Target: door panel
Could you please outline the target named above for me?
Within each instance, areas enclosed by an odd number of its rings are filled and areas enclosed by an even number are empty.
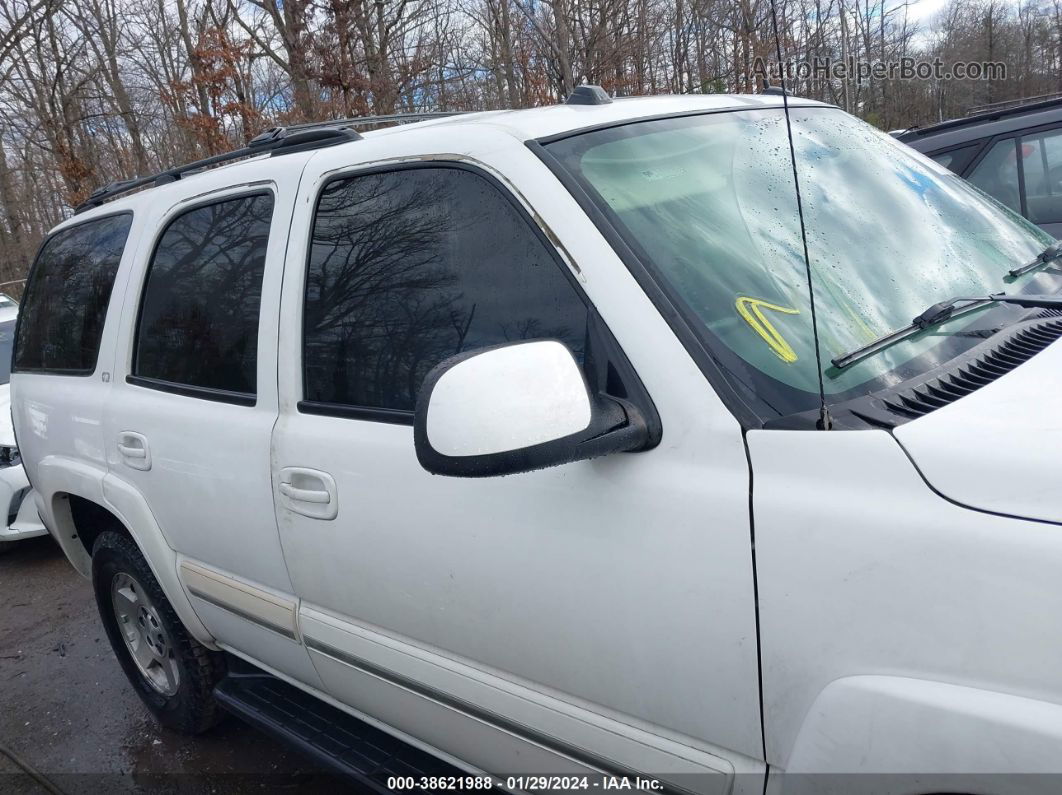
[[[282,508],[279,521],[289,568],[303,602],[410,638],[443,654],[453,654],[695,737],[712,739],[730,712],[731,695],[708,684],[710,670],[756,640],[741,623],[742,578],[751,578],[747,546],[730,545],[727,529],[701,523],[720,511],[705,488],[707,480],[740,493],[745,479],[702,468],[687,468],[660,450],[573,464],[546,471],[493,479],[450,479],[430,475],[417,464],[409,427],[304,415],[283,418],[277,430],[277,460],[307,460],[333,474],[340,492],[340,512],[334,521],[311,520]],[[733,562],[730,571],[717,571],[721,557]]]
[[[139,278],[129,280],[110,399],[104,422],[110,472],[143,493],[166,539],[182,560],[177,572],[202,620],[220,644],[230,646],[300,680],[320,683],[294,631],[295,603],[276,528],[269,458],[271,432],[277,416],[276,377],[276,326],[287,226],[302,164],[295,159],[279,167],[275,184],[218,188],[174,207],[156,209],[148,226],[161,232],[142,241],[137,256]],[[281,615],[287,610],[286,630]]]
[[[634,776],[641,770],[679,779],[702,778],[687,788],[702,792],[722,793],[728,791],[734,768],[725,758],[675,742],[668,742],[629,725],[622,725],[542,691],[435,653],[363,625],[357,625],[308,608],[301,613],[304,636],[326,685],[355,707],[396,722],[409,721],[406,711],[423,713],[414,722],[422,736],[437,730],[446,734],[424,738],[436,746],[455,743],[454,725],[466,727],[458,733],[461,749],[450,749],[460,758],[482,769],[504,770],[508,774],[549,774],[618,771]],[[401,698],[398,689],[407,691]]]
[[[123,383],[115,385],[108,410],[108,423],[114,430],[107,435],[113,473],[144,493],[168,543],[178,552],[275,589],[291,591],[276,533],[269,476],[269,436],[275,420],[271,411],[212,402]],[[134,428],[143,436],[150,459],[129,457],[118,449],[131,432],[125,428]]]
[[[424,698],[461,703],[505,717],[518,711],[501,692],[518,690],[574,717],[563,732],[548,709],[527,711],[520,725],[495,731],[558,738],[598,755],[616,770],[653,765],[678,743],[698,751],[670,771],[677,774],[688,764],[722,772],[761,770],[755,624],[748,505],[748,473],[740,429],[648,300],[583,215],[554,196],[543,217],[568,251],[584,251],[582,283],[647,388],[663,421],[664,441],[650,452],[620,455],[504,478],[460,479],[431,476],[418,465],[407,416],[382,410],[342,410],[304,403],[301,363],[306,243],[320,184],[307,177],[295,215],[286,277],[280,344],[280,416],[273,438],[274,484],[283,552],[300,601],[300,629],[331,695],[417,737],[436,731],[418,711],[397,709],[378,693],[381,678],[400,690],[427,688]],[[311,518],[283,499],[281,470],[293,467],[325,472],[334,479],[338,511],[333,519]],[[526,195],[552,177],[525,149],[515,146],[498,153],[510,177],[526,171],[528,180],[516,189]],[[428,741],[459,757],[470,751],[456,717]],[[594,727],[633,738],[628,746],[605,744]],[[328,153],[322,153],[321,173],[329,168]],[[477,303],[477,313],[500,312]]]

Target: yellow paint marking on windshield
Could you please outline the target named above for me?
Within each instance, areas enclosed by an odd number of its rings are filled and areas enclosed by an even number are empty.
[[[792,315],[799,314],[799,310],[780,306],[760,299],[747,297],[739,297],[736,301],[737,310],[741,316],[764,340],[776,355],[788,364],[797,361],[798,357],[794,350],[763,313],[765,309]]]

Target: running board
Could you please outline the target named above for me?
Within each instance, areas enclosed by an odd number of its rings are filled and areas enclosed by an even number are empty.
[[[465,772],[436,757],[358,719],[275,677],[227,654],[231,672],[215,686],[214,696],[225,709],[264,732],[304,753],[328,772],[351,780],[364,790],[381,793],[394,793],[386,786],[390,777],[466,776]]]

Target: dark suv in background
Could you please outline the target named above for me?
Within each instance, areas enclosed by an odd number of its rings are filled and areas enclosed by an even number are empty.
[[[896,134],[897,138],[963,177],[1056,237],[1062,236],[1062,96],[1028,102],[998,103],[976,109],[970,116]]]

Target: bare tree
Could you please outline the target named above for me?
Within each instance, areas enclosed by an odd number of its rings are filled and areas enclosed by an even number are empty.
[[[1062,92],[1062,0],[949,0],[932,22],[913,23],[906,0],[365,0],[93,0],[61,5],[55,0],[0,0],[0,281],[22,272],[45,230],[98,185],[239,145],[269,126],[341,116],[423,110],[470,110],[528,106],[560,101],[580,82],[596,83],[617,94],[752,92],[762,88],[754,65],[775,60],[806,62],[849,59],[862,64],[899,62],[903,58],[1004,62],[1009,73],[976,80],[913,80],[854,74],[842,79],[810,71],[785,75],[789,90],[838,105],[882,127],[903,127],[960,115],[985,102]]]

